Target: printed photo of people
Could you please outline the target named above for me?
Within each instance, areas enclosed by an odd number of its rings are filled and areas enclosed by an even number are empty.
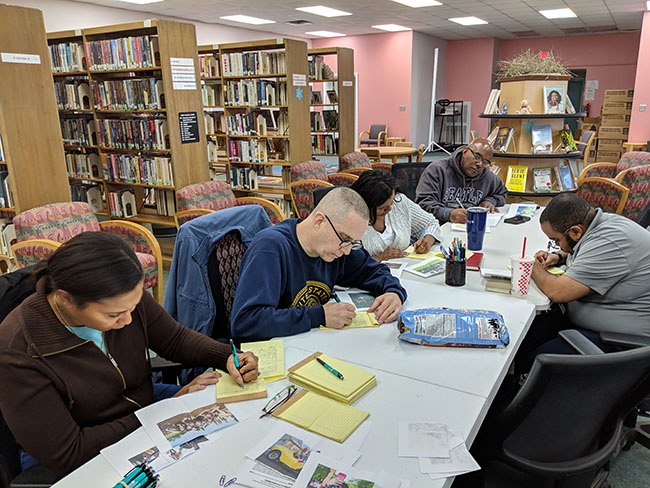
[[[345,473],[338,472],[333,468],[320,464],[319,464],[314,471],[310,479],[306,488],[373,488],[375,484],[374,482],[365,480],[349,478]]]
[[[133,457],[129,458],[129,462],[134,466],[142,464],[147,464],[157,472],[166,467],[179,461],[190,454],[194,453],[200,449],[200,443],[207,442],[208,438],[204,436],[200,436],[196,438],[168,451],[161,454],[158,448],[154,446]]]
[[[172,447],[176,447],[200,436],[205,436],[228,426],[238,423],[238,419],[234,416],[226,406],[214,403],[197,409],[189,413],[180,414],[164,420],[158,423],[157,426],[165,437],[170,443]]]
[[[565,104],[565,87],[557,85],[559,86],[544,86],[545,106],[545,113],[549,114],[554,113],[566,113]]]

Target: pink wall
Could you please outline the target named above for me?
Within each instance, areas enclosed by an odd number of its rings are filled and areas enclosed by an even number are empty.
[[[410,128],[411,65],[412,49],[412,31],[321,39],[312,40],[312,48],[335,46],[354,48],[355,70],[358,75],[359,108],[358,119],[359,131],[366,130],[373,123],[386,123],[389,128],[389,135],[409,137]],[[399,111],[399,105],[407,106],[405,111]]]
[[[479,136],[487,136],[489,120],[477,118],[483,111],[491,90],[494,54],[496,44],[495,38],[484,38],[452,41],[448,41],[447,64],[447,74],[446,97],[450,100],[472,101],[470,128],[478,131]]]
[[[590,116],[598,116],[603,102],[604,90],[611,89],[630,89],[634,87],[637,59],[639,52],[639,32],[580,36],[570,36],[550,38],[503,40],[499,42],[498,60],[510,59],[522,52],[529,49],[534,52],[545,51],[552,51],[564,61],[570,69],[586,69],[586,80],[598,80],[599,86],[595,93],[595,99],[591,103]]]
[[[639,105],[644,104],[650,107],[650,12],[645,12],[644,15],[639,47],[634,100],[629,135],[629,141],[634,142],[642,142],[650,140],[650,113],[647,106],[645,112],[639,112]]]

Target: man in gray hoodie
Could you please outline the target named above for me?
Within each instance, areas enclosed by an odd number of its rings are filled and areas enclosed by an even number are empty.
[[[498,211],[496,207],[503,206],[508,192],[504,184],[498,176],[486,169],[491,165],[493,150],[487,139],[477,138],[468,145],[460,148],[447,158],[431,163],[421,175],[416,191],[416,202],[426,211],[433,214],[442,224],[446,222],[463,223],[467,221],[467,208],[474,206],[487,207],[491,213]]]

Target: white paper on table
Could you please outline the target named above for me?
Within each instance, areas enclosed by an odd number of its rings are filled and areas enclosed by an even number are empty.
[[[481,267],[480,271],[483,278],[488,278],[493,277],[510,279],[512,276],[512,271],[509,269],[501,269],[485,268]]]
[[[389,260],[382,263],[389,267],[391,274],[395,277],[399,279],[401,276],[403,271],[410,263],[402,261],[394,260]]]
[[[452,223],[451,225],[451,229],[452,231],[461,232],[467,232],[466,224],[458,223]],[[491,229],[489,225],[486,225],[485,232],[486,234],[491,233]]]
[[[356,311],[367,311],[372,305],[375,299],[375,297],[370,293],[366,291],[358,290],[349,290],[347,291],[337,292],[337,295],[341,301],[341,302],[354,304]]]
[[[424,422],[398,422],[398,455],[401,457],[421,457],[425,458],[434,457],[442,457],[447,458],[449,455],[449,446],[447,428],[445,424]]]
[[[346,483],[352,485],[356,485],[355,480],[362,480],[370,482],[376,482],[376,475],[355,470],[354,468],[344,463],[328,457],[320,453],[312,453],[293,486],[296,488],[303,488],[311,485],[311,481],[319,481],[321,485],[325,484],[328,486],[332,486],[336,484]],[[313,480],[314,473],[320,465],[331,469],[327,476],[329,478],[327,483],[322,482],[326,480]]]
[[[372,428],[372,423],[368,418],[341,444],[344,446],[353,451],[360,451],[363,444],[368,435]]]
[[[382,488],[410,488],[411,482],[408,480],[398,478],[394,476],[382,469],[374,476],[374,477],[378,486]]]
[[[504,216],[504,214],[502,213],[497,212],[493,213],[488,213],[487,216],[487,226],[489,227],[493,227],[497,225]]]
[[[306,461],[315,453],[324,453],[331,458],[348,465],[354,464],[362,454],[348,447],[289,424],[279,422],[265,437],[246,453],[247,459],[237,472],[238,483],[256,488],[290,488],[305,465]]]
[[[437,479],[441,477],[447,477],[478,470],[480,467],[471,455],[464,443],[450,451],[450,458],[418,458],[421,472],[426,473],[433,479]]]
[[[157,448],[165,452],[175,447],[165,436],[158,427],[158,423],[180,414],[188,413],[196,409],[214,404],[216,403],[216,385],[211,385],[202,390],[178,397],[169,398],[158,402],[136,411],[135,413],[143,427]],[[225,407],[233,414],[237,421],[235,424],[248,418],[248,416],[243,408],[237,404],[229,404]],[[196,431],[196,438],[200,435],[200,431]],[[223,428],[231,424],[228,422]]]
[[[537,204],[533,202],[525,202],[523,203],[514,203],[510,205],[508,215],[507,213],[506,218],[510,218],[519,215],[526,215],[532,217],[537,209]],[[529,214],[532,213],[532,215]]]

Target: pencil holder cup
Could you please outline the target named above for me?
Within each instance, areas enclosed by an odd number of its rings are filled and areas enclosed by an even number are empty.
[[[466,260],[455,261],[450,259],[446,259],[445,278],[445,284],[452,286],[464,286],[466,279]]]

